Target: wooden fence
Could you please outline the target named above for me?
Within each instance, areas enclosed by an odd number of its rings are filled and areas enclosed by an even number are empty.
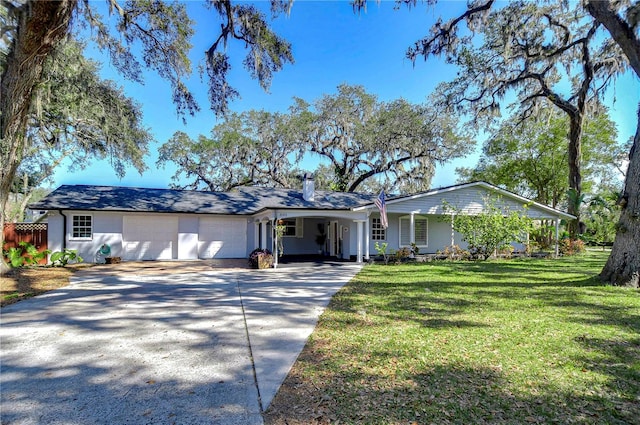
[[[47,234],[47,223],[5,223],[3,231],[3,236],[4,244],[2,248],[6,250],[12,247],[18,247],[20,242],[27,242],[33,245],[41,252],[47,249],[48,245]],[[38,263],[40,264],[47,264],[47,259],[45,258]]]

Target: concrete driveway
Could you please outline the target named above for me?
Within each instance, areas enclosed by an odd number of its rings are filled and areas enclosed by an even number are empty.
[[[1,309],[0,344],[0,423],[9,424],[263,424],[261,412],[267,408],[305,343],[330,297],[361,269],[354,263],[317,265],[298,265],[275,270],[176,270],[171,273],[104,273],[94,269],[76,274],[70,286]]]

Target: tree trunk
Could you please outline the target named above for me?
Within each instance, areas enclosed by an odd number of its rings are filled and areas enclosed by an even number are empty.
[[[600,275],[603,281],[619,286],[628,286],[636,288],[640,288],[640,106],[639,104],[638,117],[638,125],[629,157],[629,166],[626,177],[624,191],[619,203],[621,207],[621,215],[617,227],[616,235],[611,254]]]
[[[27,140],[28,115],[36,86],[41,80],[44,63],[60,40],[68,33],[73,12],[78,0],[42,1],[32,0],[17,8],[17,28],[11,45],[0,85],[0,137],[2,142],[0,149],[0,207],[4,212],[6,208],[12,183],[25,151]],[[4,218],[0,218],[0,229],[4,229]]]
[[[581,161],[581,144],[583,117],[582,113],[578,112],[574,114],[570,114],[570,129],[568,149],[569,182],[569,186],[573,191],[573,195],[569,197],[568,210],[569,214],[576,216],[576,219],[571,221],[568,226],[568,230],[571,238],[576,239],[579,233],[580,209],[582,190]]]
[[[611,2],[598,0],[587,1],[585,6],[587,10],[595,19],[606,27],[612,37],[622,50],[627,57],[631,67],[640,78],[640,40],[636,35],[634,29],[613,10]]]
[[[629,156],[629,166],[626,176],[623,196],[619,202],[622,208],[615,239],[611,254],[600,275],[601,280],[615,285],[636,287],[640,287],[640,106],[639,104],[637,129]],[[612,37],[627,56],[630,66],[640,78],[640,40],[631,26],[614,11],[610,2],[598,1],[587,1],[586,8],[592,16],[606,27]]]

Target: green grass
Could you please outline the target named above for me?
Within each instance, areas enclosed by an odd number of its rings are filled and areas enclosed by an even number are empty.
[[[288,417],[288,423],[303,423],[309,419],[345,423],[452,423],[461,424],[500,423],[619,424],[640,422],[640,293],[636,290],[604,286],[595,277],[605,262],[607,253],[589,252],[581,256],[552,260],[520,260],[481,262],[446,262],[392,266],[373,265],[365,267],[357,277],[334,297],[288,379],[288,398],[303,394],[307,400],[288,400],[285,407],[277,397],[273,404],[274,416]]]

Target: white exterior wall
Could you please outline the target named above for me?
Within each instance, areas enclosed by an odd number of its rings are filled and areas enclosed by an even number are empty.
[[[445,201],[454,208],[460,211],[461,214],[467,214],[471,215],[481,213],[485,206],[485,198],[488,196],[499,196],[500,198],[496,205],[497,207],[511,211],[525,211],[524,202],[492,192],[482,187],[469,187],[427,196],[416,195],[405,198],[396,203],[387,203],[387,211],[390,213],[403,213],[407,214],[413,212],[417,214],[440,215],[447,213],[444,208]],[[542,211],[532,205],[531,207],[526,209],[528,217],[535,218],[549,218],[549,213]]]
[[[185,260],[193,260],[198,259],[198,233],[199,217],[192,215],[180,217],[178,225],[178,259]]]
[[[111,249],[111,256],[118,256],[125,260],[155,260],[160,251],[161,259],[176,259],[189,260],[201,258],[242,258],[248,255],[247,234],[249,230],[246,217],[201,216],[190,214],[169,214],[63,211],[66,218],[66,234],[64,234],[64,220],[61,214],[51,210],[49,214],[48,241],[49,249],[60,252],[64,247],[76,250],[86,263],[104,262],[104,256],[99,253],[101,246],[106,243]],[[72,238],[73,215],[90,215],[92,219],[92,239],[80,240]],[[205,238],[201,235],[200,223],[215,220],[221,233],[221,238]],[[159,237],[162,241],[141,241],[145,236],[145,231],[155,237],[157,233],[164,233],[167,237]],[[221,248],[229,242],[235,246],[229,257]],[[132,230],[132,226],[143,226],[148,225],[146,229]],[[161,229],[153,226],[154,221],[164,224]],[[161,245],[156,250],[147,245],[155,243]],[[230,229],[243,230],[237,234],[229,233]]]
[[[66,248],[76,250],[86,263],[93,263],[97,261],[101,261],[98,252],[100,248],[103,244],[108,244],[111,248],[111,256],[122,256],[122,216],[120,213],[98,212],[70,211],[63,211],[66,218]],[[77,240],[72,238],[73,215],[88,215],[92,216],[93,233],[91,239],[87,240]],[[52,233],[50,228],[49,232],[50,238]]]
[[[52,252],[62,251],[64,242],[64,217],[57,212],[53,211],[49,211],[47,216],[48,230],[48,243],[47,241],[48,247],[47,248]]]

